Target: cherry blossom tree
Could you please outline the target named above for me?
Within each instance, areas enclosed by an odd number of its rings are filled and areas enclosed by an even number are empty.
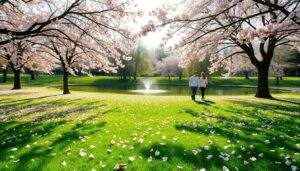
[[[7,74],[9,67],[9,66],[7,62],[4,58],[0,57],[0,67],[2,71],[3,75],[2,78],[2,82],[7,82]]]
[[[179,58],[174,55],[171,55],[163,59],[161,60],[163,61],[157,61],[155,69],[155,74],[163,76],[168,76],[169,79],[169,81],[171,76],[178,76],[179,78],[179,80],[181,80],[183,71],[183,67],[182,69],[179,65]]]
[[[72,40],[70,36],[62,29],[61,25],[67,25],[70,27],[76,28],[84,31],[84,26],[75,21],[80,20],[80,23],[91,23],[100,30],[103,30],[97,34],[102,34],[109,29],[116,31],[126,36],[132,36],[126,27],[115,27],[115,25],[120,25],[126,21],[132,20],[136,15],[142,15],[141,11],[133,12],[132,0],[63,0],[65,1],[57,0],[32,0],[28,1],[14,0],[4,0],[0,2],[0,45],[8,43],[12,40],[18,40],[29,37],[41,36],[52,37],[54,32],[58,35],[67,37]],[[95,33],[89,33],[89,36],[94,37]]]
[[[252,72],[257,72],[256,68],[255,67],[251,62],[247,56],[245,55],[240,55],[235,57],[234,61],[230,58],[223,61],[224,68],[225,72],[223,75],[223,76],[228,77],[235,74],[242,72],[244,74],[245,78],[245,79],[249,79],[249,73]]]
[[[111,37],[107,37],[104,35],[99,36],[99,40],[95,41],[87,34],[93,30],[97,31],[91,26],[85,28],[85,31],[80,29],[68,28],[66,27],[65,29],[72,38],[72,40],[67,39],[69,38],[63,37],[50,38],[34,43],[40,46],[37,51],[43,56],[53,59],[60,63],[63,70],[63,94],[70,94],[68,82],[69,75],[76,75],[76,71],[80,71],[80,73],[91,75],[90,69],[98,69],[105,72],[109,72],[116,73],[118,68],[124,67],[122,60],[130,60],[129,54],[129,50],[122,44],[118,40],[116,36],[114,40],[112,35],[108,35]],[[124,53],[120,53],[121,50]]]
[[[23,41],[16,40],[12,42],[1,47],[0,53],[1,55],[0,56],[5,63],[9,65],[9,66],[12,70],[14,74],[14,84],[13,89],[21,89],[21,83],[20,76],[22,71],[25,67],[28,68],[32,68],[32,66],[40,65],[39,66],[41,67],[38,67],[40,72],[50,73],[52,66],[49,60],[38,55],[34,49],[33,45],[27,40],[21,40]]]
[[[255,2],[261,5],[263,5],[267,7],[277,11],[278,12],[280,12],[287,17],[291,17],[289,18],[295,23],[299,25],[300,25],[300,22],[299,11],[289,10],[289,8],[294,8],[298,6],[300,2],[298,1],[286,1],[280,2],[277,0],[272,0],[274,1],[268,0],[252,0]]]
[[[245,79],[249,79],[249,72],[255,72],[257,73],[256,67],[252,64],[249,58],[244,54],[239,54],[241,55],[236,55],[234,58],[232,57],[222,60],[214,59],[219,63],[213,63],[213,67],[209,67],[210,73],[215,73],[218,69],[219,65],[223,67],[223,71],[222,75],[226,78],[239,73],[243,72]],[[233,49],[226,49],[221,53],[223,53],[222,56],[227,56],[231,54],[231,50]],[[239,50],[236,47],[235,51]]]
[[[175,37],[181,37],[181,41],[175,46],[178,54],[181,58],[181,66],[187,66],[196,56],[200,61],[209,53],[213,62],[214,60],[213,68],[222,63],[221,61],[231,58],[235,63],[235,58],[242,54],[247,56],[258,72],[258,83],[256,97],[263,98],[271,98],[268,81],[269,68],[273,57],[274,49],[278,46],[283,44],[292,46],[299,49],[300,41],[299,37],[300,27],[299,23],[300,13],[298,0],[283,0],[281,1],[275,0],[202,0],[198,1],[194,0],[182,1],[173,8],[169,6],[160,8],[152,12],[159,20],[158,24],[151,20],[143,29],[142,33],[146,33],[162,27],[168,27],[168,32],[165,40],[167,41]],[[224,50],[231,51],[229,55],[223,55]],[[171,10],[175,11],[172,14],[167,12]]]
[[[115,72],[117,67],[123,66],[119,59],[128,58],[129,50],[118,40],[123,39],[130,40],[131,45],[137,37],[128,30],[128,23],[135,19],[136,16],[141,16],[142,12],[133,10],[132,0],[67,0],[63,1],[59,0],[51,0],[47,1],[41,0],[25,1],[9,0],[0,3],[0,11],[4,14],[0,16],[0,45],[4,45],[12,41],[16,41],[28,38],[33,39],[31,43],[36,45],[41,48],[38,52],[47,57],[54,57],[50,59],[58,58],[64,68],[64,75],[66,81],[69,74],[73,74],[73,69],[80,68],[84,71],[83,67],[89,68],[95,66],[106,72]],[[117,49],[121,50],[126,55],[120,55]],[[67,89],[63,93],[70,93]]]

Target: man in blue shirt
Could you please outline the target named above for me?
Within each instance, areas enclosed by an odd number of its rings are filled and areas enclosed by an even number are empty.
[[[191,96],[192,100],[196,101],[195,100],[195,97],[197,90],[200,86],[200,80],[198,76],[197,77],[197,72],[195,71],[193,76],[190,77],[189,82],[189,86],[191,89],[191,94],[192,94]]]

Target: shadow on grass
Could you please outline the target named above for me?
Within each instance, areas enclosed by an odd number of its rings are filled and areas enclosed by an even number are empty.
[[[298,100],[288,99],[290,100],[276,98],[272,98],[272,100],[281,102],[288,103],[300,106],[300,102]]]
[[[102,128],[106,126],[106,122],[99,122],[97,118],[114,112],[117,108],[109,109],[103,100],[93,100],[77,98],[76,99],[62,98],[58,95],[53,95],[49,96],[42,96],[17,100],[11,99],[9,98],[4,100],[6,103],[0,105],[0,149],[1,153],[0,158],[0,170],[43,170],[50,162],[56,158],[55,154],[66,155],[65,153],[66,149],[70,147],[77,148],[73,144],[76,142],[81,141],[79,137],[93,137],[95,134],[102,133]],[[68,120],[70,117],[74,117],[79,122],[74,124],[74,120]],[[78,155],[77,150],[73,155]],[[51,146],[51,150],[47,148]],[[16,147],[16,151],[12,150]]]
[[[209,106],[213,104],[215,104],[215,102],[209,100],[205,100],[199,101],[197,100],[193,102],[197,103],[195,104],[205,105]]]
[[[230,160],[228,163],[231,167],[238,163],[243,163],[243,160],[250,162],[249,159],[254,156],[258,159],[255,164],[245,165],[241,164],[238,168],[241,170],[290,170],[290,167],[284,163],[288,160],[293,160],[293,165],[300,167],[300,161],[298,156],[294,154],[299,150],[296,146],[296,143],[300,141],[299,134],[300,130],[299,126],[300,122],[300,105],[297,105],[298,102],[292,99],[276,99],[257,102],[244,100],[227,100],[231,105],[225,107],[219,106],[213,106],[219,110],[227,113],[217,112],[208,116],[193,109],[184,109],[184,112],[200,119],[193,121],[183,121],[175,124],[175,128],[180,131],[184,130],[196,134],[200,134],[205,136],[214,137],[218,140],[222,139],[229,140],[236,146],[230,150],[235,150],[237,153],[230,158],[239,162],[236,163]],[[229,152],[229,150],[222,149],[224,145],[223,145],[218,148]],[[242,147],[246,147],[246,151],[241,150]],[[258,154],[263,154],[263,158],[259,157]],[[253,149],[248,148],[253,144]],[[241,154],[241,159],[236,157]],[[275,164],[275,162],[281,162],[281,164]],[[216,147],[220,142],[216,142]]]
[[[115,111],[111,109],[105,109],[107,105],[101,100],[80,102],[83,100],[80,98],[73,99],[49,98],[51,97],[55,97],[60,95],[54,95],[52,96],[43,96],[34,98],[30,98],[17,100],[5,101],[0,107],[0,116],[2,119],[2,121],[11,121],[17,119],[21,119],[35,121],[42,121],[58,119],[76,115],[81,116],[85,116],[84,114],[94,115],[85,117],[88,118],[95,118],[110,112]],[[96,109],[102,109],[98,112],[91,112]]]
[[[90,124],[83,124],[83,123],[74,125],[74,126],[66,121],[60,121],[58,122],[51,122],[47,123],[41,122],[33,125],[30,123],[19,123],[15,122],[7,123],[1,123],[0,127],[7,127],[4,132],[0,136],[1,140],[5,140],[6,141],[1,141],[2,145],[0,145],[1,154],[0,161],[9,161],[8,164],[9,169],[14,170],[43,170],[51,160],[54,160],[56,155],[66,155],[66,150],[71,147],[74,149],[77,147],[73,144],[80,141],[79,137],[92,136],[97,133],[97,134],[102,133],[102,128],[106,126],[106,122],[100,122],[94,125]],[[61,134],[53,133],[51,132],[55,129],[63,130]],[[78,155],[78,151],[73,150],[71,154]],[[12,151],[13,148],[17,148],[17,151]]]
[[[158,143],[154,143],[147,147],[142,148],[141,147],[140,152],[145,159],[149,158],[150,156],[154,158],[151,164],[144,167],[150,167],[145,169],[147,170],[151,170],[159,168],[157,165],[161,165],[163,163],[162,158],[163,157],[168,157],[167,163],[177,163],[174,165],[179,165],[181,164],[177,162],[183,162],[193,166],[194,170],[198,170],[201,168],[207,168],[205,169],[209,170],[212,168],[222,168],[223,165],[226,165],[226,161],[218,159],[218,157],[217,157],[220,153],[219,149],[215,146],[211,145],[209,150],[202,150],[202,152],[197,155],[194,155],[191,151],[187,151],[185,147],[179,144],[173,144],[171,143],[166,146],[162,146]],[[162,170],[176,170],[173,165],[163,165],[164,169]],[[210,161],[206,158],[208,155],[212,155],[212,159]],[[156,150],[157,151],[161,152],[159,156],[155,156],[155,154]]]

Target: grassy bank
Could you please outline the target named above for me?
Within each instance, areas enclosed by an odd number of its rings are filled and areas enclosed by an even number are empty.
[[[37,88],[17,91],[0,91],[0,170],[113,170],[116,164],[121,163],[127,164],[127,170],[198,170],[202,168],[209,170],[221,170],[226,167],[234,171],[236,167],[240,170],[291,170],[291,167],[300,167],[300,158],[299,153],[300,147],[299,126],[300,96],[296,94],[277,95],[274,100],[257,99],[250,96],[220,96],[208,97],[207,101],[192,102],[189,97],[177,96],[157,96],[127,95],[92,93],[74,93],[70,95],[61,95],[60,91],[47,88]]]
[[[125,81],[120,80],[118,77],[106,76],[97,76],[93,77],[81,76],[70,76],[69,83],[72,84],[76,84],[99,85],[122,84],[137,84],[141,83],[141,80],[146,78],[139,78],[135,81],[131,80]],[[249,81],[242,77],[231,77],[227,79],[220,77],[210,77],[209,82],[210,86],[248,86],[252,87],[257,85],[257,77],[250,77]],[[22,77],[22,84],[25,86],[41,86],[58,85],[62,85],[62,76],[58,75],[42,75],[38,76],[36,80],[30,80],[30,76],[23,74]],[[270,87],[291,88],[295,88],[300,87],[300,77],[284,77],[282,82],[277,86],[274,76],[269,78]],[[173,77],[170,81],[165,77],[154,77],[155,83],[157,84],[180,85],[188,85],[188,78],[184,78],[180,82],[177,77]],[[7,83],[0,83],[0,85],[11,85],[13,82],[13,75],[9,75]]]

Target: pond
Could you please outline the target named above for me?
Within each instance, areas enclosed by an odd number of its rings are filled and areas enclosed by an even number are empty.
[[[181,86],[159,85],[151,85],[149,91],[145,90],[144,85],[101,85],[94,86],[78,85],[74,85],[69,87],[71,91],[97,92],[117,93],[126,94],[143,94],[164,95],[189,95],[190,91],[189,87],[185,86]],[[256,88],[252,88],[246,87],[248,88],[240,87],[219,87],[211,86],[207,88],[206,94],[209,95],[242,95],[255,94],[256,92]],[[270,89],[271,93],[282,93],[287,92],[289,91],[277,89]],[[198,92],[199,94],[199,89]]]

